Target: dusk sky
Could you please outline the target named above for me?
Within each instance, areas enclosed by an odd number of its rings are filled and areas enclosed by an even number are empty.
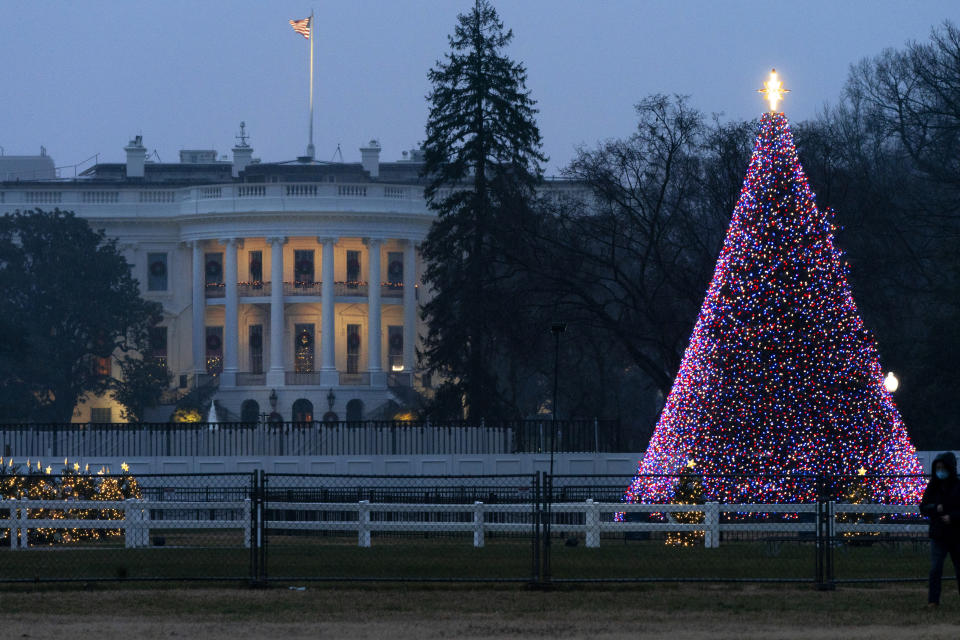
[[[227,155],[243,119],[256,155],[266,162],[292,159],[306,150],[308,41],[292,31],[287,21],[316,11],[315,142],[318,160],[331,160],[339,143],[345,161],[359,161],[358,147],[373,137],[381,141],[383,160],[394,160],[424,139],[428,69],[448,51],[447,37],[473,0],[354,0],[311,4],[302,1],[202,0],[59,2],[6,0],[0,4],[0,57],[5,61],[0,106],[0,144],[7,155],[33,155],[44,145],[59,167],[76,164],[99,152],[100,161],[122,161],[124,144],[138,132],[164,162],[176,161],[179,148],[212,148]],[[824,104],[838,100],[851,63],[912,40],[927,40],[931,28],[947,19],[960,23],[960,1],[947,1],[659,2],[632,0],[500,0],[493,3],[516,38],[507,53],[528,68],[528,87],[538,104],[548,174],[556,174],[572,157],[576,146],[630,134],[635,125],[634,104],[651,93],[690,94],[695,107],[736,119],[758,117],[765,105],[755,92],[774,66],[791,92],[782,107],[793,122],[812,117]]]

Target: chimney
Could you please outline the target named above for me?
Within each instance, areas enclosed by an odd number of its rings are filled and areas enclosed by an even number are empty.
[[[240,122],[240,135],[236,136],[239,141],[232,149],[233,154],[232,175],[235,178],[251,163],[252,159],[253,148],[246,142],[248,136],[245,131],[245,122]]]
[[[146,149],[142,143],[142,136],[138,135],[125,147],[126,155],[126,176],[129,178],[140,178],[144,177],[144,168],[146,156]]]
[[[376,139],[372,139],[367,147],[360,147],[362,168],[369,173],[371,178],[377,178],[379,174],[379,158],[381,147]]]

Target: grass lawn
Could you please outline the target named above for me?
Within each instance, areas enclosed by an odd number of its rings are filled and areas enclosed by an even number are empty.
[[[529,538],[489,538],[484,548],[473,548],[471,537],[427,537],[420,535],[374,537],[370,548],[360,548],[352,536],[270,535],[267,540],[266,567],[269,579],[460,579],[528,582],[534,578],[533,549]],[[656,540],[604,539],[600,548],[568,547],[558,538],[551,547],[552,576],[556,581],[591,580],[753,579],[812,582],[815,568],[814,542],[764,541],[725,542],[715,549],[669,547]],[[116,541],[13,551],[0,549],[0,580],[193,578],[246,579],[250,576],[250,550],[242,547],[239,533],[198,531],[191,534],[179,532],[164,537],[164,546],[129,550]],[[837,545],[834,549],[835,578],[839,581],[879,579],[923,579],[927,572],[928,546],[924,541],[877,542],[866,546]]]
[[[418,638],[584,638],[610,640],[645,638],[760,638],[849,639],[922,637],[926,640],[956,637],[960,603],[954,585],[945,585],[944,606],[932,612],[925,609],[925,589],[921,584],[872,587],[847,586],[828,593],[797,585],[688,585],[664,584],[561,587],[552,591],[531,591],[519,585],[438,587],[400,585],[332,586],[307,583],[302,591],[279,585],[261,591],[244,588],[139,588],[117,590],[108,586],[61,588],[39,585],[0,588],[0,619],[7,637],[60,637],[139,638],[203,637],[208,640],[282,637],[288,640],[303,638]]]

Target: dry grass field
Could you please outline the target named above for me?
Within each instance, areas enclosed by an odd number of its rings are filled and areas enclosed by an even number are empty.
[[[237,587],[198,588],[96,585],[90,588],[59,588],[48,585],[5,587],[0,591],[0,625],[6,638],[119,638],[145,640],[164,638],[242,639],[281,638],[419,639],[542,638],[605,640],[647,638],[819,639],[956,638],[960,633],[960,599],[953,584],[946,584],[943,607],[933,613],[925,608],[925,588],[921,585],[874,587],[841,586],[836,592],[818,592],[809,587],[768,585],[718,586],[674,585],[571,587],[548,592],[532,591],[516,586],[494,588],[485,586],[439,587],[391,585],[344,586],[311,584],[301,591],[278,585],[262,590]]]

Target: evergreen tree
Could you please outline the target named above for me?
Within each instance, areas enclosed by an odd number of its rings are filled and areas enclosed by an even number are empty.
[[[444,377],[436,401],[449,415],[466,409],[469,418],[495,417],[503,413],[498,386],[497,359],[508,350],[499,347],[498,337],[510,334],[510,276],[501,259],[516,235],[510,232],[522,217],[530,216],[534,189],[541,176],[541,138],[535,122],[535,104],[525,86],[526,72],[524,66],[511,60],[503,51],[513,38],[487,0],[477,0],[470,12],[458,16],[458,24],[449,40],[451,51],[428,73],[432,88],[429,94],[430,109],[426,129],[424,174],[427,180],[425,199],[438,216],[422,247],[426,283],[434,293],[422,312],[429,327],[422,355],[429,371]]]
[[[884,389],[876,342],[862,321],[848,283],[848,270],[842,254],[835,246],[830,212],[819,209],[797,156],[790,128],[783,113],[764,113],[753,157],[710,285],[677,376],[639,470],[625,497],[629,501],[670,501],[674,491],[669,474],[676,474],[688,459],[695,458],[704,475],[704,497],[710,501],[733,502],[802,501],[815,499],[815,485],[803,475],[847,475],[862,467],[870,474],[869,490],[875,500],[916,501],[923,484],[917,478],[883,476],[921,473],[921,467],[890,393]]]
[[[137,281],[132,277],[129,264],[116,248],[116,243],[70,212],[37,210],[0,216],[0,290],[4,291],[5,303],[0,320],[0,419],[40,422],[70,422],[76,404],[85,393],[105,393],[116,381],[95,366],[97,359],[113,358],[145,344],[150,327],[160,319],[160,304],[142,299]]]

